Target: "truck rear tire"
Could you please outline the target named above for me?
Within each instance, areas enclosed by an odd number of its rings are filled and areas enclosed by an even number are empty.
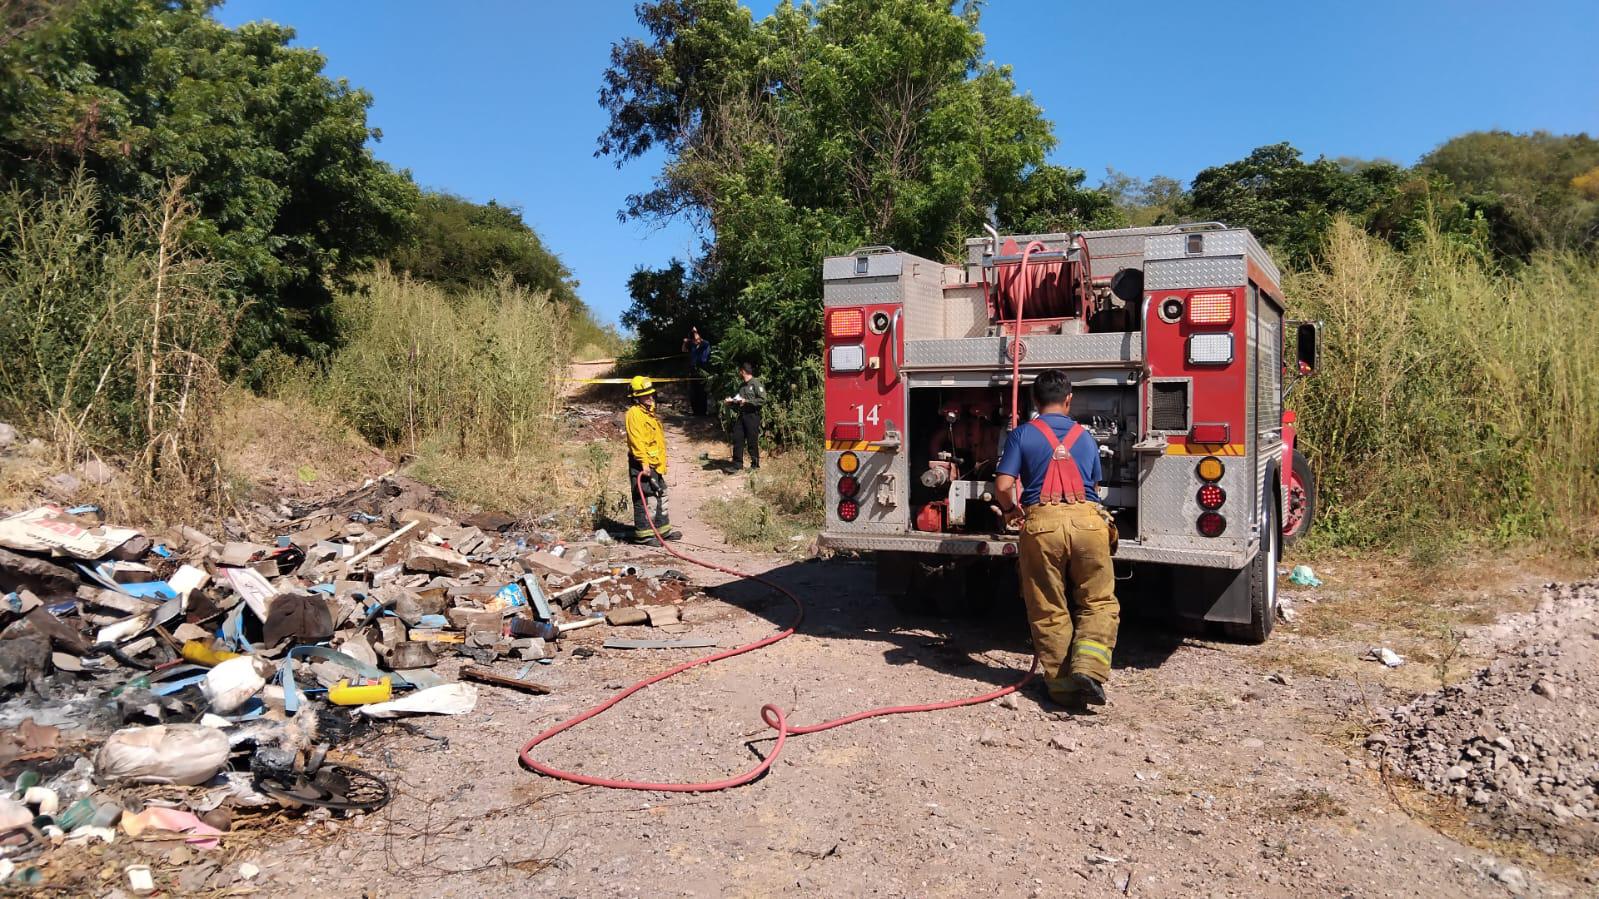
[[[1274,628],[1278,607],[1277,566],[1282,542],[1276,520],[1280,503],[1266,503],[1261,528],[1264,543],[1248,565],[1251,621],[1244,623],[1223,623],[1223,631],[1230,639],[1257,645],[1265,642]]]
[[[1291,546],[1304,536],[1311,528],[1316,510],[1317,494],[1313,473],[1306,457],[1296,448],[1291,455],[1292,479],[1285,485],[1284,496],[1286,501],[1282,505],[1282,542],[1285,547]]]

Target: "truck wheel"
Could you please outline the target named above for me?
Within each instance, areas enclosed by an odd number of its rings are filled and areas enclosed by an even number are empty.
[[[1277,614],[1278,597],[1277,586],[1277,569],[1281,540],[1276,538],[1273,515],[1277,503],[1266,503],[1260,532],[1267,538],[1260,550],[1249,564],[1249,581],[1251,620],[1247,623],[1228,623],[1223,625],[1224,632],[1229,638],[1252,644],[1263,644],[1273,630]]]
[[[1290,478],[1284,485],[1284,502],[1282,506],[1282,541],[1285,546],[1291,546],[1307,533],[1312,526],[1317,500],[1316,487],[1309,463],[1303,454],[1296,448],[1292,453]]]

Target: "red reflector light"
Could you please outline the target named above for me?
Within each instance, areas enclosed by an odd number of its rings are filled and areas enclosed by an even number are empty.
[[[1229,437],[1229,425],[1224,424],[1197,424],[1193,426],[1189,436],[1190,442],[1202,444],[1227,444]]]
[[[979,555],[987,555],[991,553],[991,548],[987,542],[980,542],[976,548],[976,553]]]
[[[1234,316],[1234,302],[1231,293],[1203,293],[1192,295],[1189,299],[1186,310],[1188,324],[1200,326],[1223,326],[1232,324]]]
[[[864,310],[857,309],[840,309],[829,312],[828,317],[828,337],[833,338],[848,338],[861,337],[864,333]]]
[[[1208,538],[1218,537],[1225,531],[1226,521],[1221,515],[1215,512],[1205,512],[1198,517],[1197,528],[1200,534]]]
[[[1018,549],[1016,543],[1007,543],[1003,545],[1002,554],[1006,556],[1012,556],[1017,555]]]
[[[857,479],[852,476],[844,476],[839,479],[837,485],[838,492],[841,497],[848,498],[854,498],[858,492],[859,484]]]
[[[839,519],[844,522],[853,522],[858,517],[859,511],[859,505],[853,500],[846,499],[839,502],[837,509]]]
[[[1206,484],[1199,489],[1197,497],[1198,503],[1203,510],[1218,510],[1225,502],[1226,494],[1222,487],[1213,484]]]

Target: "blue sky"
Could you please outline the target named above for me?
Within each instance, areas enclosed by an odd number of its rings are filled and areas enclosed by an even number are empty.
[[[1339,3],[1233,1],[1229,3],[992,0],[982,16],[990,58],[1013,66],[1019,88],[1032,94],[1054,122],[1060,143],[1052,161],[1085,169],[1096,183],[1108,166],[1142,177],[1164,174],[1187,180],[1201,168],[1241,158],[1256,146],[1288,140],[1308,155],[1380,157],[1407,164],[1452,135],[1477,129],[1599,131],[1599,5],[1592,0],[1527,0],[1513,5],[1476,0],[1349,0]],[[605,119],[595,97],[612,41],[639,32],[630,0],[592,0],[582,3],[500,0],[230,0],[217,14],[227,25],[267,18],[296,28],[300,45],[319,48],[328,59],[327,71],[373,93],[369,122],[384,132],[375,152],[428,187],[515,206],[581,280],[580,293],[601,317],[614,321],[627,304],[625,282],[632,269],[692,254],[698,238],[681,224],[656,228],[616,219],[625,195],[647,187],[660,159],[642,159],[621,170],[592,154]]]

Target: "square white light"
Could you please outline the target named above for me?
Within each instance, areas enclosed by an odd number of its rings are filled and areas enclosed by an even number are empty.
[[[862,371],[865,366],[864,346],[860,344],[841,344],[830,347],[829,357],[829,367],[831,371],[843,372]]]
[[[1189,337],[1187,354],[1189,364],[1225,364],[1233,361],[1233,335],[1229,333],[1213,333],[1209,334],[1195,334]]]

